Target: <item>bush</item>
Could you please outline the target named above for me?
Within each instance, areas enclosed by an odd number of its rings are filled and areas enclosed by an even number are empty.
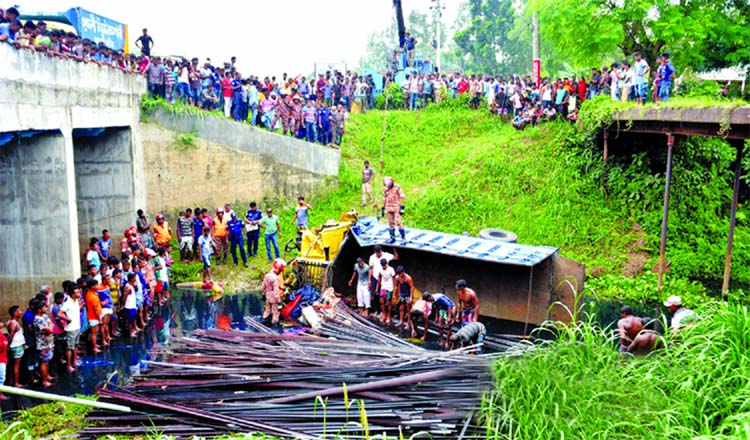
[[[677,340],[667,333],[663,342],[667,348],[645,357],[624,357],[615,350],[616,342],[612,329],[599,327],[591,316],[575,327],[554,327],[559,339],[525,356],[500,358],[496,365],[497,388],[485,397],[483,412],[487,439],[538,439],[549,438],[630,440],[643,439],[747,438],[750,422],[750,355],[750,313],[745,306],[713,303],[697,310],[699,317],[695,324],[682,330]]]
[[[388,110],[403,110],[404,108],[406,98],[401,87],[401,86],[392,81],[384,92],[375,98],[375,109],[385,110],[386,96],[388,97]]]

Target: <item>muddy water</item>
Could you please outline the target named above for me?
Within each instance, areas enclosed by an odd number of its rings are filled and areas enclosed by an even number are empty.
[[[234,329],[245,329],[244,317],[251,316],[259,319],[262,309],[261,295],[257,292],[229,295],[214,303],[208,301],[209,295],[201,291],[174,290],[169,305],[155,312],[150,323],[144,332],[136,338],[118,338],[111,348],[96,356],[88,354],[82,357],[76,373],[72,375],[66,373],[64,366],[59,363],[59,358],[57,354],[50,365],[50,373],[57,377],[53,386],[47,389],[31,384],[28,388],[57,394],[70,395],[78,394],[93,395],[105,383],[124,385],[129,383],[133,375],[147,373],[148,367],[146,360],[158,361],[161,359],[151,359],[149,352],[155,346],[168,345],[171,337],[189,336],[192,330],[214,328],[227,324]],[[44,402],[21,397],[12,397],[1,404],[3,418],[12,417],[15,410],[26,408]],[[56,344],[56,351],[62,352],[62,347]],[[24,378],[26,374],[22,372],[20,377]]]

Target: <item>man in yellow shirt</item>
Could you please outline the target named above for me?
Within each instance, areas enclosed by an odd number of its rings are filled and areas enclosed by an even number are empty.
[[[216,217],[214,220],[214,239],[216,246],[216,264],[218,265],[222,263],[226,264],[228,245],[228,233],[227,226],[230,219],[225,214],[224,210],[220,208],[216,208]]]

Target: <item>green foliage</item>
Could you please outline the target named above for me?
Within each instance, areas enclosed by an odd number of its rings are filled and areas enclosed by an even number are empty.
[[[612,274],[608,274],[598,277],[590,278],[587,283],[587,287],[599,297],[606,298],[619,298],[626,304],[659,304],[667,297],[673,295],[681,296],[685,304],[700,304],[709,300],[706,288],[700,283],[686,279],[665,275],[664,284],[661,291],[658,290],[658,274],[649,271],[638,277],[632,278]]]
[[[455,51],[459,57],[463,58],[463,68],[467,71],[477,73],[513,74],[527,71],[531,63],[528,45],[528,41],[519,39],[513,32],[516,25],[516,21],[522,19],[515,12],[513,0],[469,0],[467,4],[470,16],[470,24],[465,28],[455,33],[454,40],[457,46]]]
[[[224,117],[222,113],[215,111],[206,111],[178,100],[172,105],[160,97],[143,94],[141,98],[141,121],[147,122],[150,116],[155,110],[159,108],[176,115],[186,115],[203,118],[207,115],[216,115]]]
[[[542,40],[549,42],[543,48],[543,58],[553,64],[564,60],[579,68],[597,67],[624,56],[631,57],[637,51],[641,51],[648,62],[653,63],[657,55],[665,51],[671,52],[673,61],[678,70],[690,67],[698,70],[735,64],[746,64],[750,59],[750,51],[741,42],[746,41],[750,34],[747,2],[701,0],[686,2],[676,2],[668,0],[633,0],[622,2],[599,0],[583,2],[576,0],[534,0],[525,12],[538,11]]]
[[[401,86],[392,81],[386,90],[375,98],[375,108],[381,110],[385,109],[386,101],[386,96],[387,98],[388,110],[400,110],[404,109],[406,97]]]
[[[554,123],[518,132],[483,110],[473,111],[460,99],[450,100],[418,112],[389,112],[386,118],[385,168],[382,174],[379,165],[384,113],[378,112],[351,116],[344,141],[338,186],[313,197],[311,202],[322,219],[336,218],[344,211],[357,208],[360,201],[360,170],[363,159],[370,159],[378,176],[392,175],[408,194],[405,219],[410,226],[456,233],[476,233],[485,227],[498,227],[515,231],[523,244],[560,246],[563,255],[585,262],[593,275],[589,279],[600,297],[654,302],[669,292],[699,299],[715,296],[722,273],[728,221],[728,202],[730,197],[732,149],[722,140],[693,139],[675,148],[667,258],[672,271],[665,276],[666,290],[659,293],[655,287],[655,276],[648,271],[655,265],[658,252],[664,185],[665,151],[646,142],[634,144],[629,154],[612,155],[607,165],[603,164],[601,147],[593,136],[599,128],[610,123],[614,112],[634,106],[604,97],[583,104],[579,126]],[[732,272],[733,288],[747,290],[750,277],[750,217],[742,206],[736,233]],[[644,275],[631,279],[622,275],[634,251],[645,252]],[[676,107],[716,105],[716,100],[677,98],[667,105]],[[368,206],[362,212],[372,215],[380,211]],[[380,204],[377,185],[375,204]],[[736,105],[720,100],[720,105]]]
[[[195,148],[198,146],[194,143],[198,137],[198,133],[194,125],[190,132],[179,132],[175,133],[175,145],[178,150],[185,150]]]
[[[599,328],[592,313],[576,326],[554,326],[559,338],[526,356],[501,358],[496,365],[496,389],[486,395],[483,413],[487,439],[530,439],[551,438],[627,440],[642,439],[746,438],[750,425],[750,356],[750,313],[745,306],[713,303],[697,309],[700,317],[695,324],[682,330],[677,339],[668,333],[663,341],[666,348],[645,357],[634,358],[617,353],[612,330]]]
[[[86,424],[85,417],[92,408],[82,405],[59,402],[41,404],[27,410],[20,411],[13,422],[8,425],[0,424],[0,437],[9,439],[26,440],[46,438],[57,438],[77,434]],[[75,397],[84,399],[95,400],[95,397],[75,395]]]

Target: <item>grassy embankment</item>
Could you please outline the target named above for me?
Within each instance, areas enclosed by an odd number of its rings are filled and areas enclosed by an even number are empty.
[[[696,301],[714,293],[722,272],[731,188],[733,150],[720,140],[689,140],[686,148],[676,148],[667,254],[672,265],[664,293],[656,294],[656,276],[651,270],[657,262],[664,179],[664,145],[640,146],[632,154],[613,156],[605,167],[600,147],[591,138],[592,132],[562,124],[549,124],[519,132],[482,111],[471,111],[458,101],[418,112],[390,111],[351,116],[344,139],[338,185],[307,197],[312,206],[311,225],[320,224],[353,208],[366,215],[379,212],[372,204],[360,209],[360,173],[363,159],[369,159],[376,171],[375,194],[380,204],[380,141],[386,116],[385,174],[392,175],[407,193],[405,222],[410,226],[456,233],[467,231],[473,234],[486,227],[498,227],[518,233],[520,243],[558,246],[563,254],[587,264],[591,285],[601,297],[653,302],[666,294],[677,293]],[[750,260],[750,210],[743,206],[738,213],[733,274],[735,297],[743,295],[750,281],[750,269],[744,262]],[[228,292],[258,288],[257,280],[268,267],[262,243],[259,257],[249,262],[256,269],[214,267],[215,279],[229,280]],[[614,110],[631,106],[602,99],[582,109],[582,125],[595,128],[606,122]],[[692,108],[719,105],[739,105],[700,98],[678,98],[669,102],[669,108]],[[286,209],[278,209],[279,201],[273,201],[287,232],[280,244],[291,238],[292,201],[286,201]],[[200,279],[200,264],[178,267],[176,279]],[[247,201],[235,201],[238,208],[246,206]],[[157,104],[144,105],[144,112]]]

